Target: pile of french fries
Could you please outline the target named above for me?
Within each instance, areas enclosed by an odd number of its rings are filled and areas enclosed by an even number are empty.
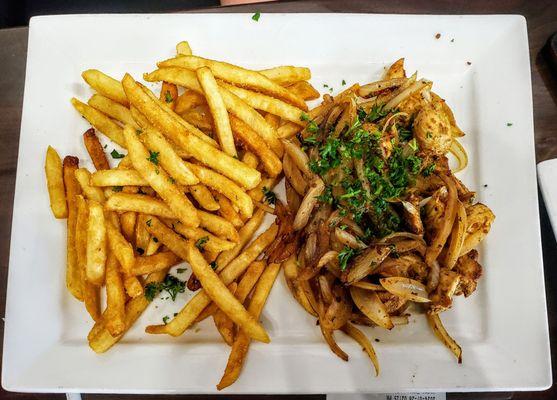
[[[67,258],[66,285],[73,297],[82,302],[94,322],[87,339],[91,348],[98,353],[105,352],[118,342],[151,303],[145,290],[165,280],[170,268],[185,260],[193,270],[187,287],[199,290],[174,318],[163,324],[147,326],[145,331],[150,334],[182,335],[196,323],[210,317],[231,351],[224,375],[217,388],[222,389],[237,381],[252,339],[267,343],[271,340],[258,318],[282,265],[260,260],[277,235],[279,228],[276,223],[254,239],[266,213],[275,211],[264,196],[279,182],[282,173],[283,139],[301,131],[306,124],[301,117],[307,109],[305,101],[319,98],[319,93],[307,82],[311,74],[308,68],[286,66],[256,71],[192,55],[188,42],[177,44],[177,57],[157,63],[159,68],[143,77],[147,82],[162,82],[159,97],[127,73],[120,82],[97,70],[84,71],[82,77],[96,93],[85,103],[73,98],[72,105],[93,126],[83,136],[85,146],[96,170],[92,172],[80,166],[78,157],[68,155],[62,160],[52,146],[47,149],[45,168],[52,212],[56,218],[67,220]],[[118,165],[112,169],[96,131],[128,151],[126,155],[114,150],[111,157],[119,159]],[[101,310],[101,293],[106,292],[106,308]]]

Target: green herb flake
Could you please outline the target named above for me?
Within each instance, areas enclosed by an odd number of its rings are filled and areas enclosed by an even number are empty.
[[[125,155],[120,153],[115,149],[113,149],[111,153],[110,153],[113,159],[120,159],[125,157]]]
[[[149,150],[149,157],[146,159],[155,165],[159,166],[159,159],[158,161],[159,152],[157,152]]]
[[[142,130],[138,129],[135,130],[136,135],[138,135],[138,136],[142,134]]]
[[[149,219],[146,221],[146,225],[149,227],[151,227],[152,221],[153,220]]]
[[[163,323],[166,325],[170,319],[171,318],[167,315],[165,315],[162,319]]]
[[[346,85],[346,81],[343,79],[341,83],[343,87],[344,86]]]
[[[165,102],[168,103],[172,103],[174,101],[172,96],[170,92],[170,91],[167,90],[165,93]]]
[[[171,184],[175,184],[176,182],[176,181],[173,177],[169,177],[168,180]]]
[[[339,252],[338,257],[339,264],[341,271],[345,271],[347,267],[348,263],[357,253],[357,251],[347,246],[346,246]]]
[[[507,122],[506,126],[507,124],[507,127],[513,126],[513,123],[509,122]]]
[[[121,192],[123,190],[123,186],[113,186],[112,189],[115,192]]]
[[[202,252],[204,251],[204,247],[207,242],[209,241],[209,237],[207,236],[205,236],[200,238],[196,241],[195,246]]]
[[[185,272],[187,269],[185,268],[179,268],[175,271],[180,274]]]
[[[251,19],[257,22],[258,21],[259,21],[261,14],[259,11],[252,15]]]
[[[263,195],[264,193],[265,200],[268,204],[273,205],[275,204],[277,199],[276,195],[273,191],[266,187],[263,187],[262,189]]]
[[[172,275],[166,275],[164,280],[161,282],[153,282],[146,285],[144,294],[147,300],[151,301],[160,293],[164,291],[167,292],[172,301],[175,301],[178,294],[185,292],[185,282],[180,280]]]
[[[434,163],[432,163],[422,170],[422,175],[426,177],[431,175],[434,171],[436,167],[436,164]]]
[[[217,269],[218,265],[216,261],[214,261],[209,264],[212,269],[215,270]]]

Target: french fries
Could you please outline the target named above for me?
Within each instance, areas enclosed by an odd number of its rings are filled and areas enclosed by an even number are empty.
[[[87,101],[90,106],[107,115],[113,119],[123,124],[129,124],[135,127],[138,125],[133,118],[130,110],[126,107],[119,103],[99,94],[95,94]]]
[[[249,332],[243,329],[239,329],[231,350],[230,356],[223,376],[217,387],[219,391],[229,386],[237,380],[244,364],[249,346],[250,338]],[[248,312],[255,318],[259,318],[265,303],[269,295],[280,268],[280,264],[270,264],[266,268],[258,282],[248,308]]]
[[[141,174],[134,170],[118,169],[110,169],[108,170],[101,170],[91,174],[90,182],[92,186],[101,187],[130,186],[148,186],[148,182],[141,176]]]
[[[131,194],[120,192],[112,195],[107,201],[105,205],[106,209],[110,211],[125,212],[131,211],[145,214],[149,214],[167,218],[175,218],[175,215],[171,209],[162,201],[150,196],[138,194]]]
[[[80,271],[77,262],[77,257],[75,243],[77,213],[76,196],[81,193],[79,185],[75,177],[75,171],[77,170],[79,162],[77,157],[68,156],[63,159],[63,178],[66,195],[68,212],[67,225],[67,256],[66,279],[66,285],[71,294],[78,300],[82,300],[83,296],[82,292],[83,288]]]
[[[215,198],[218,203],[219,207],[218,211],[220,215],[232,224],[236,228],[243,226],[243,221],[238,213],[234,208],[232,204],[228,198],[221,194],[215,191]]]
[[[90,157],[94,165],[97,170],[103,170],[110,169],[110,166],[105,154],[102,146],[92,127],[83,134],[83,138],[85,146]]]
[[[213,270],[207,263],[193,241],[189,241],[187,247],[188,261],[191,266],[194,273],[201,283],[206,293],[217,305],[220,309],[244,330],[249,337],[267,344],[270,340],[265,330],[234,296]]]
[[[296,95],[301,98],[305,100],[314,100],[319,98],[320,94],[311,84],[306,81],[300,81],[295,83],[288,87],[288,91],[289,90]]]
[[[111,252],[119,263],[126,274],[130,275],[135,263],[134,251],[132,246],[126,239],[114,224],[114,223],[107,219],[106,224],[106,229],[108,242]]]
[[[129,125],[124,129],[124,134],[128,148],[129,155],[135,168],[149,184],[165,201],[181,222],[189,226],[195,227],[199,225],[199,218],[195,209],[187,200],[184,194],[177,189],[176,185],[172,182],[167,174],[159,165],[158,152],[148,151],[143,145],[137,136],[136,132]]]
[[[142,275],[165,270],[183,261],[171,251],[158,252],[160,253],[147,256],[137,257],[131,271],[131,275]]]
[[[222,150],[229,155],[233,157],[237,156],[237,155],[227,110],[220,93],[218,85],[211,71],[208,67],[203,67],[196,70],[196,75],[205,95],[206,100],[209,106],[213,119],[216,131]]]
[[[176,102],[175,112],[181,115],[199,106],[207,104],[204,95],[200,93],[193,90],[186,90],[183,94],[179,96]]]
[[[191,55],[192,53],[191,47],[187,41],[180,41],[176,46],[176,50],[177,54],[182,55]]]
[[[83,79],[95,90],[102,95],[119,103],[125,106],[128,106],[128,100],[120,82],[117,80],[95,69],[90,69],[83,72],[82,75]]]
[[[123,131],[121,127],[110,119],[110,118],[96,109],[72,97],[71,102],[75,109],[95,128],[116,143],[125,148],[125,141],[123,135]]]
[[[105,195],[102,189],[98,187],[91,186],[91,174],[86,168],[80,168],[75,171],[75,176],[80,186],[83,193],[87,199],[94,200],[100,203],[105,203]]]
[[[169,109],[174,110],[176,104],[176,100],[178,96],[178,93],[176,85],[167,82],[163,82],[161,89],[160,96],[160,101],[164,103]]]
[[[114,254],[109,254],[106,266],[106,283],[107,305],[106,310],[103,317],[106,328],[113,337],[115,337],[123,333],[125,326],[125,296],[124,287],[118,268],[118,262]]]
[[[283,86],[285,86],[302,81],[306,81],[311,79],[311,73],[310,69],[305,67],[283,66],[276,67],[257,71],[261,74],[275,82]]]
[[[105,219],[103,209],[99,202],[92,200],[88,200],[89,208],[89,216],[87,226],[87,238],[86,261],[86,279],[91,283],[95,285],[100,286],[104,283],[106,266],[107,253],[106,230]]]
[[[198,204],[203,208],[209,211],[217,211],[220,207],[219,203],[215,199],[210,191],[205,185],[201,184],[197,184],[191,186],[187,188],[189,192]]]
[[[68,217],[68,209],[65,192],[62,162],[58,154],[55,149],[49,146],[46,153],[45,172],[50,202],[50,206],[55,218],[63,219]]]

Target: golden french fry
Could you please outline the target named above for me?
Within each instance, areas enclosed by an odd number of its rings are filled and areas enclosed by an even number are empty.
[[[241,214],[250,217],[253,212],[253,202],[245,192],[235,183],[226,177],[208,168],[197,165],[192,163],[186,162],[189,167],[200,180],[201,183],[210,188],[222,194],[231,200],[239,209]]]
[[[150,196],[138,194],[121,193],[114,193],[107,201],[105,205],[106,209],[110,211],[125,212],[131,211],[146,214],[150,214],[162,217],[170,218],[174,218],[175,215],[166,204],[162,201]]]
[[[146,328],[146,333],[155,334],[169,334],[173,336],[179,336],[194,323],[199,315],[211,302],[211,298],[201,289],[182,309],[168,324],[162,325],[151,325]],[[221,268],[220,278],[225,285],[228,285],[238,278],[259,255],[266,247],[270,245],[275,238],[278,231],[277,225],[273,224],[262,234],[251,243],[243,253],[226,266],[226,268]]]
[[[237,380],[246,358],[250,342],[249,333],[243,329],[239,329],[232,347],[228,362],[223,376],[217,387],[219,391],[229,386]],[[265,270],[258,282],[248,308],[249,313],[256,318],[259,318],[260,314],[272,288],[280,269],[280,264],[270,264]]]
[[[126,292],[127,293],[129,297],[134,298],[142,295],[144,291],[141,283],[139,279],[135,276],[127,276],[124,280],[124,285]]]
[[[256,92],[248,90],[223,82],[220,85],[225,88],[252,107],[258,110],[264,111],[281,117],[285,120],[290,121],[299,125],[304,125],[306,124],[300,119],[304,111],[296,107],[275,98]]]
[[[206,186],[202,184],[198,184],[187,187],[187,190],[193,197],[200,206],[205,209],[211,211],[217,211],[220,207],[219,203],[216,201],[212,194]]]
[[[182,114],[201,105],[205,105],[206,103],[205,97],[200,93],[193,90],[187,90],[181,95],[180,95],[176,101],[176,106],[174,111],[178,114]]]
[[[239,303],[244,303],[248,296],[259,279],[264,270],[265,270],[266,264],[264,261],[253,261],[249,266],[242,277],[239,283],[235,293],[235,297],[241,302]]]
[[[218,331],[223,339],[230,347],[233,343],[235,334],[234,323],[222,310],[218,309],[213,313],[213,321]],[[228,288],[230,292],[234,295],[237,287],[236,283],[232,283]]]
[[[303,127],[300,126],[291,122],[289,122],[277,128],[277,133],[278,137],[283,139],[292,137],[298,133],[302,131]]]
[[[125,309],[125,327],[124,332],[116,337],[113,337],[106,328],[102,319],[96,322],[96,323],[89,333],[88,338],[89,345],[94,352],[99,353],[103,353],[110,349],[113,345],[119,341],[125,333],[139,317],[148,306],[150,302],[146,298],[145,296],[138,296],[127,302]],[[166,275],[167,270],[151,273],[146,280],[145,285],[162,281]]]
[[[122,279],[118,270],[118,262],[114,254],[109,254],[106,266],[106,285],[107,305],[103,316],[103,320],[106,328],[113,337],[120,335],[125,330],[125,303],[126,299]]]
[[[129,108],[126,107],[119,103],[99,94],[95,94],[88,100],[88,104],[92,107],[114,119],[125,125],[125,124],[129,124],[137,128],[137,124],[133,118]]]
[[[174,110],[176,104],[176,100],[178,96],[178,93],[176,85],[168,82],[163,82],[161,89],[160,96],[160,101],[164,103],[169,109]]]
[[[123,135],[122,128],[107,116],[94,108],[82,102],[75,98],[71,98],[71,102],[75,109],[95,128],[120,146],[125,147],[125,143]]]
[[[179,220],[186,225],[195,227],[199,225],[199,218],[196,210],[187,200],[184,194],[178,190],[176,186],[171,182],[166,172],[159,166],[158,153],[152,151],[148,152],[139,139],[133,129],[128,124],[124,131],[125,138],[127,143],[130,157],[135,168],[164,201],[168,204],[169,208],[176,214]]]
[[[280,127],[280,123],[281,119],[280,117],[271,113],[266,113],[264,117],[268,124],[274,128],[274,129],[278,129]]]
[[[91,87],[102,95],[111,99],[123,105],[128,106],[128,100],[120,82],[117,80],[95,69],[88,69],[81,74],[83,78]]]
[[[275,185],[275,179],[273,178],[264,178],[257,187],[249,191],[248,194],[253,201],[256,202],[261,202],[264,196],[264,193],[268,190],[272,189]]]
[[[89,200],[89,215],[87,227],[87,248],[86,257],[87,261],[86,268],[86,278],[91,283],[100,286],[104,283],[105,277],[106,262],[107,256],[106,231],[105,219],[103,209],[99,202],[93,200]]]
[[[134,275],[140,275],[147,274],[159,271],[166,270],[171,267],[183,261],[171,251],[164,251],[157,254],[147,256],[143,256],[137,257],[134,265],[131,272]]]
[[[192,51],[188,41],[180,41],[176,46],[176,51],[178,55],[191,55],[192,53]]]
[[[62,161],[55,149],[50,146],[47,149],[45,165],[45,172],[50,202],[50,206],[55,218],[63,219],[68,217],[68,209],[64,185]]]
[[[66,285],[71,294],[77,299],[81,301],[83,299],[82,290],[82,283],[81,276],[77,262],[77,257],[75,244],[76,224],[77,215],[76,196],[81,193],[79,185],[75,177],[75,172],[78,168],[79,162],[78,157],[66,156],[63,161],[63,178],[65,190],[65,197],[67,201],[68,214],[67,223],[67,258],[66,281]]]
[[[156,217],[150,216],[148,220],[145,221],[145,227],[148,232],[155,237],[171,251],[183,260],[187,260],[187,242],[185,239],[168,227]],[[182,224],[174,224],[179,225],[185,226]],[[185,228],[189,228],[186,225]]]
[[[86,309],[94,321],[98,321],[101,315],[100,310],[100,289],[86,280],[86,259],[87,237],[87,226],[89,213],[87,203],[82,195],[76,195],[77,211],[77,216],[75,241],[77,260],[83,291],[83,299]]]
[[[222,150],[229,155],[235,157],[237,155],[227,110],[221,95],[216,81],[210,69],[206,67],[203,67],[196,70],[196,75],[205,95],[214,123],[215,128]]]
[[[182,185],[195,185],[200,181],[187,166],[173,148],[172,146],[160,133],[153,129],[149,128],[145,128],[139,136],[148,149],[158,153],[158,159],[161,165],[168,173],[172,178],[171,180],[176,183]]]
[[[174,230],[183,236],[194,241],[203,242],[203,249],[212,252],[221,252],[227,250],[229,250],[235,246],[235,243],[222,239],[200,228],[192,228],[179,223],[177,221],[172,224]],[[153,235],[158,236],[151,231],[150,231]],[[163,240],[163,244],[167,244]]]
[[[320,94],[309,82],[305,81],[299,81],[287,87],[288,90],[297,96],[305,100],[314,100],[319,98]]]
[[[151,219],[151,215],[139,214],[136,222],[135,237],[135,243],[136,249],[140,255],[144,254],[150,240],[150,235],[147,229],[147,224],[146,226],[147,221]]]
[[[238,213],[234,208],[232,204],[228,198],[221,194],[215,191],[215,198],[219,205],[219,214],[228,221],[235,227],[240,227],[244,224]]]
[[[204,290],[211,299],[217,306],[252,338],[267,344],[270,340],[262,325],[249,313],[228,289],[224,283],[207,263],[193,241],[189,240],[187,246],[188,261],[193,272],[202,285]]]
[[[244,155],[242,157],[242,162],[251,167],[255,169],[257,169],[257,167],[259,163],[257,156],[253,153],[249,151],[245,151]]]
[[[199,211],[200,221],[200,226],[205,229],[222,238],[235,242],[239,241],[239,236],[238,232],[234,226],[228,221],[220,216],[202,211]]]
[[[83,136],[84,143],[88,153],[91,158],[94,165],[97,170],[101,170],[110,169],[110,166],[105,154],[102,146],[93,128],[86,130]]]
[[[233,249],[223,252],[218,256],[216,261],[217,265],[216,271],[219,272],[223,270],[230,262],[236,258],[243,248],[250,240],[261,224],[265,215],[264,211],[258,209],[239,231],[239,240]]]
[[[158,67],[177,67],[195,70],[204,66],[210,68],[215,77],[241,86],[251,88],[284,100],[307,111],[307,107],[304,101],[292,94],[282,87],[257,71],[248,70],[228,63],[211,60],[189,55],[190,56],[181,56],[158,63]]]
[[[90,185],[91,178],[91,174],[86,168],[80,168],[75,171],[75,176],[80,186],[83,193],[87,199],[94,200],[100,203],[105,203],[105,195],[102,189]]]
[[[124,272],[128,275],[130,275],[135,262],[134,251],[132,246],[125,238],[120,231],[111,221],[107,220],[106,223],[106,229],[109,247],[115,257],[120,264]]]
[[[134,239],[135,226],[137,218],[137,213],[133,212],[125,212],[120,215],[120,221],[122,232],[124,236],[128,242],[132,243]]]
[[[103,170],[92,173],[90,182],[92,186],[98,187],[102,187],[109,186],[107,187],[122,186],[148,186],[148,182],[142,177],[140,173],[134,170],[120,169],[113,169],[109,170]]]
[[[284,86],[300,81],[306,81],[311,79],[311,73],[310,69],[306,67],[284,66],[278,66],[280,67],[268,68],[270,69],[259,70],[258,72],[263,75],[280,85]]]
[[[162,246],[162,244],[156,237],[152,236],[149,241],[147,248],[145,251],[145,255],[148,256],[153,255],[158,252],[158,251]]]
[[[196,108],[185,112],[181,116],[184,120],[198,128],[212,137],[212,133],[214,130],[214,122],[208,106],[200,106]]]
[[[282,164],[280,160],[267,144],[257,133],[246,124],[239,119],[233,116],[231,116],[230,120],[232,128],[237,136],[252,152],[256,154],[261,161],[263,167],[268,174],[273,177],[279,175],[282,169]]]
[[[261,178],[260,172],[248,167],[239,161],[217,149],[196,136],[193,127],[186,128],[185,123],[174,113],[175,118],[171,115],[169,110],[166,112],[157,105],[155,100],[151,99],[137,84],[130,75],[126,75],[123,81],[133,104],[145,115],[150,122],[154,125],[166,136],[184,150],[191,154],[195,158],[204,164],[208,165],[247,188],[255,187]],[[200,134],[208,139],[208,137],[201,132]],[[183,123],[176,121],[181,120]]]

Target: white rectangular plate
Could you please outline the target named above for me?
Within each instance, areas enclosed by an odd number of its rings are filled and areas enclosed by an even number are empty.
[[[406,56],[407,70],[434,81],[434,90],[448,101],[466,135],[463,141],[470,154],[470,167],[460,176],[498,216],[481,251],[485,273],[476,293],[469,299],[458,298],[452,310],[442,315],[447,328],[463,347],[463,365],[458,365],[452,355],[430,334],[422,315],[413,316],[409,325],[389,332],[370,328],[381,364],[381,375],[376,378],[362,350],[338,333],[340,344],[352,356],[349,363],[341,362],[325,345],[312,318],[308,317],[289,295],[281,274],[261,318],[273,341],[268,345],[253,343],[241,379],[226,392],[261,393],[317,393],[426,391],[531,390],[549,388],[551,381],[549,346],[536,191],[531,88],[526,23],[520,16],[427,16],[327,14],[263,14],[257,23],[248,14],[213,15],[93,15],[32,18],[29,36],[29,50],[14,209],[3,360],[2,385],[8,390],[157,393],[213,393],[230,353],[208,322],[178,338],[144,335],[143,328],[178,310],[186,302],[187,293],[174,302],[156,300],[119,344],[104,355],[96,355],[87,347],[86,335],[92,324],[80,304],[65,291],[65,222],[52,218],[43,173],[44,153],[49,143],[61,153],[77,155],[90,168],[80,134],[88,127],[68,102],[73,95],[86,101],[90,92],[80,77],[81,70],[95,67],[120,78],[126,70],[139,80],[142,73],[153,69],[156,61],[170,57],[177,41],[188,40],[197,54],[254,68],[287,64],[310,66],[313,85],[325,92],[324,83],[338,92],[344,79],[347,85],[378,79],[385,65]]]

